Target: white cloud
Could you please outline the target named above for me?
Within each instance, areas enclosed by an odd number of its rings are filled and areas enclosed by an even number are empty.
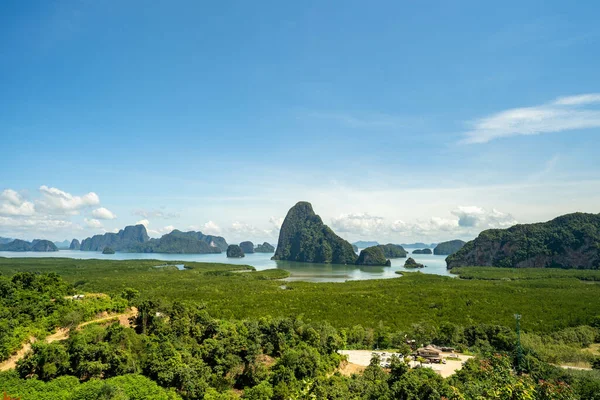
[[[600,127],[600,109],[597,105],[600,101],[600,94],[596,93],[575,96],[561,97],[551,102],[537,106],[509,109],[474,121],[472,130],[465,134],[464,143],[485,143],[498,138],[522,135],[535,135],[539,134]]]
[[[384,218],[377,216],[373,216],[366,213],[357,213],[353,214],[343,214],[336,218],[332,218],[331,226],[335,231],[353,233],[360,235],[371,235],[376,234],[382,230],[387,228]]]
[[[101,222],[97,219],[91,219],[85,218],[84,221],[87,227],[97,229],[103,228],[103,226]]]
[[[276,231],[280,230],[283,223],[284,219],[283,217],[275,217],[271,216],[269,219],[269,223],[273,226]]]
[[[11,189],[5,189],[0,195],[0,215],[15,216],[32,216],[35,212],[35,208],[33,202],[25,201],[19,193]]]
[[[143,219],[138,221],[134,224],[136,225],[140,225],[140,224],[145,226],[147,228],[150,223],[148,219]]]
[[[99,205],[100,201],[98,196],[95,192],[90,192],[82,196],[74,196],[71,194],[56,188],[53,188],[42,185],[39,190],[43,197],[36,202],[39,208],[50,213],[69,214],[78,214],[80,209],[91,206]]]
[[[222,230],[216,223],[212,221],[208,221],[203,225],[201,230],[204,234],[211,235],[220,235],[222,231]]]
[[[116,219],[116,215],[112,212],[106,208],[102,207],[92,211],[92,216],[98,219],[110,220],[115,219]]]
[[[458,225],[465,228],[478,228],[482,229],[497,228],[506,228],[518,223],[513,216],[509,214],[503,213],[495,209],[488,211],[480,207],[474,206],[462,206],[450,212],[459,218]]]

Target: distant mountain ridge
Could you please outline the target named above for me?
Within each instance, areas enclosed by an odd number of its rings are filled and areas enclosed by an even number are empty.
[[[186,254],[199,254],[220,253],[226,250],[228,245],[223,237],[210,235],[205,235],[200,232],[193,231],[183,232],[178,230],[174,230],[158,239],[151,239],[148,235],[145,226],[141,225],[128,226],[116,233],[107,233],[100,235],[96,235],[90,238],[84,239],[80,244],[75,238],[71,243],[71,248],[76,250],[79,244],[79,250],[84,251],[103,251],[104,248],[108,247],[115,251],[124,252],[155,253]]]
[[[447,268],[463,266],[487,266],[523,268],[527,267],[544,268],[552,267],[557,268],[600,269],[600,214],[574,213],[561,216],[547,222],[515,225],[507,229],[492,229],[481,232],[477,238],[465,244],[460,250],[446,258]]]
[[[436,247],[437,244],[435,243],[428,244],[420,242],[416,242],[416,243],[405,244],[401,244],[402,247],[404,248],[419,249],[428,248],[432,248]]]
[[[27,252],[25,251],[42,252],[51,252],[58,251],[58,249],[52,241],[36,239],[31,242],[26,241],[18,239],[16,239],[8,243],[0,244],[0,251]]]
[[[59,249],[69,249],[70,243],[68,240],[63,240],[65,241],[57,241],[53,242],[57,247]]]
[[[15,239],[3,237],[0,237],[0,244],[4,244],[12,242]]]

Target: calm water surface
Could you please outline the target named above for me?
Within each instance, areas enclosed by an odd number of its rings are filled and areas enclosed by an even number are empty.
[[[269,253],[260,253],[248,254],[243,258],[239,259],[226,257],[225,253],[217,254],[173,254],[151,253],[127,253],[103,254],[99,252],[94,252],[66,250],[55,252],[0,252],[0,257],[62,257],[78,259],[100,259],[113,260],[154,259],[164,261],[180,261],[209,262],[250,265],[259,270],[278,268],[286,270],[291,274],[287,281],[336,282],[351,280],[384,279],[400,277],[395,271],[415,271],[402,268],[407,258],[391,259],[391,267],[361,267],[345,265],[316,264],[279,261],[270,260],[273,254]],[[424,273],[452,276],[446,269],[445,256],[408,254],[418,262],[428,266],[420,271]]]

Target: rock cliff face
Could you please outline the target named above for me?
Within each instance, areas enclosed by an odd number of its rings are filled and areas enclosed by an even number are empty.
[[[70,250],[80,250],[81,245],[78,239],[73,239],[69,247]]]
[[[232,244],[228,246],[226,254],[228,258],[241,258],[246,256],[240,246]]]
[[[260,244],[256,246],[255,251],[255,252],[260,253],[274,253],[275,249],[272,245],[267,242],[262,243],[264,244]]]
[[[432,254],[432,250],[428,248],[424,248],[426,249],[418,249],[413,251],[412,254]]]
[[[463,266],[486,266],[523,268],[528,267],[543,268],[548,267],[590,269],[600,269],[600,214],[573,213],[558,217],[550,221],[541,223],[516,225],[507,229],[495,229],[483,231],[475,240],[469,242],[457,252],[446,259],[447,268]]]
[[[102,235],[96,235],[90,238],[84,239],[81,244],[80,250],[85,251],[101,251],[106,247],[110,247],[116,250],[128,251],[129,248],[138,244],[147,242],[149,239],[145,226],[140,224],[141,225],[128,226],[116,233],[106,233]]]
[[[356,265],[373,266],[391,266],[390,260],[387,260],[384,254],[382,247],[378,246],[373,246],[362,250],[356,262]]]
[[[434,255],[450,255],[455,253],[459,250],[464,246],[466,242],[459,240],[451,240],[453,241],[442,242],[437,245],[434,249]]]
[[[392,258],[402,258],[407,256],[407,251],[400,245],[393,244],[389,243],[390,244],[380,245],[376,246],[380,248],[384,251],[383,252],[385,257]]]
[[[58,251],[58,249],[54,243],[50,241],[46,240],[39,240],[37,239],[31,242],[23,241],[25,240],[16,239],[6,244],[0,244],[0,251],[4,251],[23,252],[27,251],[40,252],[51,252]]]
[[[338,236],[327,226],[323,223],[320,217],[314,213],[312,206],[309,202],[300,202],[290,209],[281,227],[276,252],[272,259],[279,260],[319,263],[350,264],[355,264],[357,257],[351,244]]]
[[[249,254],[254,253],[254,244],[250,241],[245,241],[240,243],[240,247],[244,253],[245,254]]]

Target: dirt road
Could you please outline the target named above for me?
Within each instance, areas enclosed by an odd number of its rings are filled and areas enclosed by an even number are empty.
[[[129,318],[137,314],[137,309],[133,307],[124,313],[116,314],[108,314],[98,318],[88,321],[82,323],[77,326],[76,330],[79,330],[85,326],[90,324],[103,322],[117,319],[121,325],[130,327]],[[31,344],[36,341],[36,337],[30,337],[27,343],[25,343],[19,351],[6,360],[0,363],[0,371],[4,371],[16,368],[17,361],[21,360],[31,349]],[[68,339],[69,330],[65,328],[57,328],[56,332],[47,336],[44,340],[47,343]]]

